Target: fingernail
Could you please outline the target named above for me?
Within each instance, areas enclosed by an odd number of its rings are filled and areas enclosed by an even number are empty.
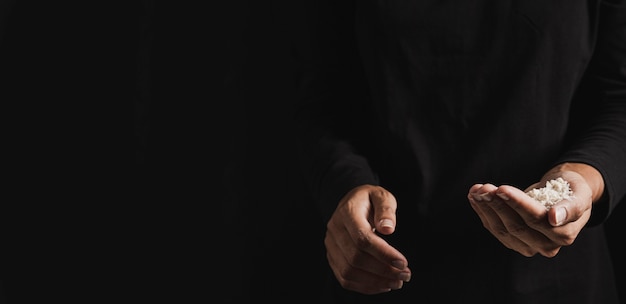
[[[505,200],[509,200],[509,198],[506,194],[502,193],[497,193],[496,195],[502,199]]]
[[[404,262],[400,260],[394,260],[393,262],[392,260],[392,265],[396,268],[400,269],[404,269],[406,267]]]
[[[389,219],[382,219],[379,224],[381,227],[385,227],[392,228],[394,227],[393,221]]]
[[[492,199],[492,197],[490,193],[486,192],[487,193],[480,194],[480,197],[484,199],[485,200],[490,202]]]
[[[409,282],[411,278],[411,274],[407,272],[403,272],[398,275],[398,279],[399,279],[405,282]]]
[[[555,225],[559,226],[562,225],[567,216],[567,211],[565,208],[561,207],[556,210],[556,220],[557,224]]]
[[[482,199],[480,195],[473,193],[472,196],[474,199],[474,200],[479,202],[483,200]]]
[[[397,282],[391,286],[389,287],[393,290],[397,290],[402,288],[403,286],[403,281],[399,281]]]

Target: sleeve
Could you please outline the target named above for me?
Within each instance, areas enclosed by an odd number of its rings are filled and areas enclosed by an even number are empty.
[[[601,203],[594,205],[589,225],[596,225],[604,221],[621,200],[625,200],[626,188],[626,1],[621,0],[600,1],[597,38],[593,56],[586,74],[583,79],[573,107],[571,124],[576,130],[575,134],[570,136],[572,144],[559,160],[559,162],[577,162],[586,163],[598,169],[604,178],[605,186],[604,196]]]
[[[357,52],[354,31],[354,3],[349,1],[314,1],[315,5],[307,10],[307,16],[304,34],[294,38],[294,55],[296,67],[297,101],[295,108],[295,123],[297,130],[298,165],[310,197],[320,209],[325,220],[329,219],[341,198],[352,188],[364,184],[378,184],[377,179],[365,155],[371,122],[362,70]]]

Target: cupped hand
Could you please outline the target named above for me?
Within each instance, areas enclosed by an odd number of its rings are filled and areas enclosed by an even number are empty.
[[[402,288],[404,282],[409,282],[411,275],[411,271],[408,267],[408,261],[400,252],[385,241],[378,233],[385,235],[393,233],[395,229],[397,203],[394,196],[381,186],[364,185],[355,188],[343,197],[327,225],[327,230],[324,242],[326,247],[328,262],[335,276],[341,285],[346,289],[365,294],[376,294]]]
[[[468,194],[468,198],[472,207],[481,219],[483,226],[505,246],[525,256],[529,257],[539,254],[548,257],[555,257],[562,247],[571,245],[590,218],[592,205],[592,190],[583,176],[574,171],[555,171],[550,172],[543,177],[541,181],[524,190],[508,185],[496,186],[492,184],[476,184],[471,187]],[[561,177],[570,183],[574,198],[565,199],[548,209],[525,193],[531,189],[544,187],[548,180],[555,179]]]

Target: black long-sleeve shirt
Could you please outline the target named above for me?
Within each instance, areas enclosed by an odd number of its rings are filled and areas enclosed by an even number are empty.
[[[308,39],[298,49],[302,101],[299,107],[301,163],[313,197],[325,218],[329,218],[341,197],[355,185],[378,184],[393,192],[398,202],[397,232],[388,240],[407,255],[415,276],[402,290],[365,299],[439,299],[436,303],[490,303],[615,303],[616,293],[601,223],[626,194],[626,1],[368,1],[319,6]],[[538,181],[547,170],[561,162],[583,162],[600,170],[605,182],[605,198],[594,206],[591,220],[573,245],[563,248],[556,258],[526,258],[503,247],[484,229],[465,197],[472,183],[510,184],[523,189]]]

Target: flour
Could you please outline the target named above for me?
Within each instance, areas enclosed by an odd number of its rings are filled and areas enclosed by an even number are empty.
[[[569,200],[573,198],[573,192],[570,188],[569,183],[560,177],[546,182],[546,186],[542,188],[536,188],[529,191],[525,193],[540,203],[549,210],[551,207],[562,200],[567,199]]]

